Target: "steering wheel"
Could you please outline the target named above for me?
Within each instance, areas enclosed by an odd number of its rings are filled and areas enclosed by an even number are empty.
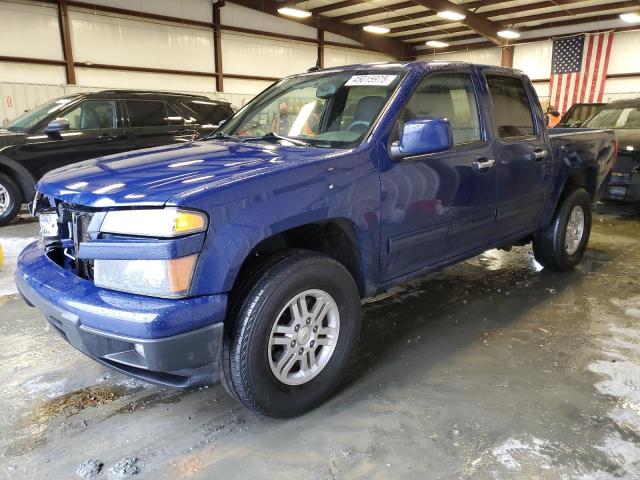
[[[360,132],[364,130],[368,127],[370,122],[369,122],[362,120],[359,120],[352,122],[349,126],[347,130],[350,131],[358,131]]]

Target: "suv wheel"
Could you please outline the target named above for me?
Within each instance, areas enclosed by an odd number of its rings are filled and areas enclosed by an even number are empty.
[[[10,221],[19,213],[22,203],[22,198],[19,189],[13,180],[0,172],[0,226],[7,224]]]
[[[331,258],[308,251],[292,251],[260,270],[237,300],[235,308],[231,308],[229,333],[226,337],[222,355],[223,385],[249,409],[274,417],[292,417],[310,410],[326,399],[335,389],[343,378],[359,336],[361,315],[360,296],[354,280],[345,267]]]
[[[581,260],[586,249],[590,234],[592,220],[591,199],[586,190],[579,188],[567,194],[557,210],[549,226],[534,236],[533,244],[534,254],[537,261],[546,268],[557,271],[564,272],[572,270]]]

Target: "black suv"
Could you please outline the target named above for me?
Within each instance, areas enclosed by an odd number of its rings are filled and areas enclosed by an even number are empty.
[[[230,104],[200,96],[174,93],[110,90],[68,96],[52,100],[17,118],[4,129],[0,128],[0,226],[5,224],[16,216],[23,202],[33,199],[35,183],[48,171],[80,161],[126,151],[187,141],[210,132],[234,113]]]

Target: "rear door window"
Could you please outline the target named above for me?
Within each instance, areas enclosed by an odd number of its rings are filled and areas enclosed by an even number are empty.
[[[510,138],[524,138],[536,135],[534,125],[531,105],[524,84],[520,78],[507,76],[495,75],[486,75],[487,83],[493,104],[494,114],[494,120],[496,124],[499,137],[503,139]]]
[[[126,100],[126,104],[129,117],[129,122],[131,127],[144,127],[169,126],[169,121],[166,105],[164,101],[146,100]]]
[[[185,104],[188,108],[196,113],[201,124],[209,124],[216,125],[232,116],[233,112],[229,106],[225,104],[220,104],[203,100],[193,100],[195,101],[185,102]]]

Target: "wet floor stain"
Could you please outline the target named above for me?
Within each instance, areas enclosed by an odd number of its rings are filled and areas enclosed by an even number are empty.
[[[97,385],[61,395],[41,403],[25,414],[15,425],[15,436],[19,439],[7,447],[5,454],[10,457],[20,456],[42,446],[46,443],[46,435],[51,425],[55,420],[71,418],[84,410],[112,403],[125,395],[127,391],[123,386],[113,386]]]

